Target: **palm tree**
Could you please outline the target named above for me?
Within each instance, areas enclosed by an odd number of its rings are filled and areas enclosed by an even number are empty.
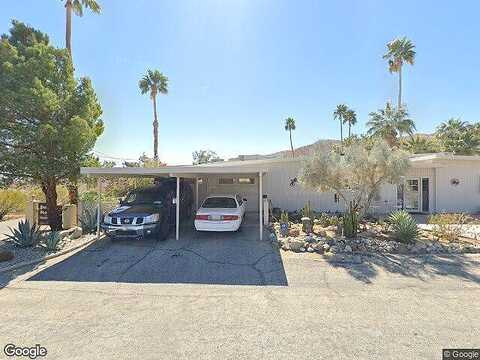
[[[347,105],[343,104],[339,104],[341,105],[337,105],[337,107],[333,114],[334,120],[338,120],[340,124],[340,134],[341,140],[343,143],[343,124],[345,120],[345,116],[348,111],[348,109]]]
[[[163,94],[168,94],[168,78],[164,74],[157,70],[152,70],[148,69],[146,74],[139,82],[139,87],[142,94],[149,92],[153,103],[154,118],[153,125],[154,147],[154,160],[158,161],[158,123],[156,103],[156,98],[158,93]]]
[[[292,117],[288,117],[285,121],[285,130],[288,131],[289,131],[290,145],[291,145],[292,157],[294,157],[295,156],[292,139],[292,130],[295,130],[296,128],[295,121]]]
[[[389,69],[390,73],[399,72],[399,82],[398,105],[399,110],[402,105],[402,68],[404,63],[407,63],[413,66],[416,54],[415,50],[415,45],[409,40],[405,37],[402,38],[398,38],[393,40],[387,44],[387,53],[383,54],[383,58],[388,60]]]
[[[83,16],[83,7],[91,9],[95,13],[99,14],[101,12],[101,8],[97,1],[93,0],[66,0],[65,4],[66,12],[66,47],[71,57],[72,56],[71,43],[72,14],[72,10],[78,16]]]
[[[351,135],[351,127],[355,125],[357,122],[356,112],[354,110],[350,109],[348,109],[345,114],[344,117],[343,123],[349,124],[348,125],[348,136],[350,139]]]
[[[369,113],[370,119],[367,123],[368,131],[366,132],[370,135],[381,137],[391,146],[396,146],[398,143],[398,137],[407,134],[413,137],[413,133],[416,128],[414,122],[408,116],[408,112],[403,108],[396,109],[392,107],[390,103],[387,103],[385,109],[380,109],[376,112]]]
[[[404,140],[401,143],[401,147],[411,153],[416,154],[435,153],[440,150],[440,146],[434,137],[417,135]]]

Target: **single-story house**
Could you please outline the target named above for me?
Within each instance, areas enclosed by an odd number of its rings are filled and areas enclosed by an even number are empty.
[[[336,194],[332,192],[321,193],[304,189],[297,179],[303,165],[304,158],[262,158],[264,159],[226,161],[199,165],[182,165],[153,168],[81,168],[81,174],[99,177],[124,176],[159,177],[164,176],[177,177],[177,185],[181,179],[189,179],[194,189],[197,209],[205,197],[211,194],[230,194],[237,193],[247,199],[247,211],[259,213],[260,233],[261,238],[266,205],[289,211],[299,210],[309,201],[313,209],[320,211],[343,211],[344,205]],[[411,160],[412,165],[402,184],[385,184],[372,205],[372,211],[378,213],[387,213],[395,209],[402,208],[414,213],[457,212],[475,213],[480,211],[480,156],[465,156],[442,153],[412,155]],[[178,185],[177,197],[180,190]]]

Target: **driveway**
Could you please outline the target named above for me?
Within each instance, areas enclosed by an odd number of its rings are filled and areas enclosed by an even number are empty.
[[[34,269],[31,273],[8,275],[17,278],[0,292],[0,306],[2,310],[2,331],[0,335],[0,346],[11,342],[23,346],[40,344],[48,349],[49,358],[76,359],[132,358],[151,359],[321,359],[441,359],[442,348],[479,346],[480,324],[480,255],[457,255],[424,257],[388,256],[365,258],[362,264],[334,263],[316,254],[277,253],[271,249],[269,244],[253,240],[247,236],[254,228],[228,238],[221,235],[193,237],[178,243],[173,240],[162,243],[102,242],[44,269]]]
[[[231,233],[197,233],[189,223],[181,228],[181,238],[178,242],[172,237],[165,241],[159,241],[155,239],[139,240],[117,240],[113,242],[107,239],[97,242],[88,248],[53,266],[33,277],[29,281],[113,282],[136,283],[183,283],[241,285],[287,285],[286,277],[279,252],[267,241],[258,241],[258,225],[253,221],[246,220],[239,232]]]

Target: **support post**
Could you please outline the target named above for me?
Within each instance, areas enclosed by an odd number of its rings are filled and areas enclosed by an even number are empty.
[[[178,242],[179,238],[179,224],[180,218],[179,220],[180,214],[180,177],[177,176],[176,198],[176,239]]]
[[[196,177],[195,180],[195,184],[196,188],[195,193],[195,202],[196,208],[195,206],[195,211],[198,210],[199,204],[199,198],[198,194],[199,188],[198,181],[198,177]]]
[[[97,180],[97,190],[98,194],[97,203],[97,232],[96,230],[97,239],[101,238],[100,237],[100,232],[101,212],[101,179],[100,176]]]
[[[262,172],[259,172],[259,226],[260,236],[260,240],[263,240],[263,188],[262,179],[263,175]]]

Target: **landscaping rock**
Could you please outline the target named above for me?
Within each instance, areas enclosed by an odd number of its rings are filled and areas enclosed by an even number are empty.
[[[349,253],[353,251],[351,246],[350,245],[346,245],[344,249],[345,252]]]
[[[311,253],[315,251],[312,247],[308,247],[307,249],[308,250],[306,251]]]
[[[328,252],[330,249],[330,245],[327,243],[323,245],[323,248],[324,252]]]
[[[304,242],[300,240],[294,239],[292,239],[288,241],[288,243],[289,249],[296,252],[301,251],[304,245]]]
[[[0,262],[9,261],[13,259],[14,257],[14,253],[11,251],[6,250],[2,250],[1,252],[0,250]]]
[[[79,238],[83,235],[83,231],[81,227],[75,227],[73,231],[70,235],[71,240],[72,239],[76,239]]]

